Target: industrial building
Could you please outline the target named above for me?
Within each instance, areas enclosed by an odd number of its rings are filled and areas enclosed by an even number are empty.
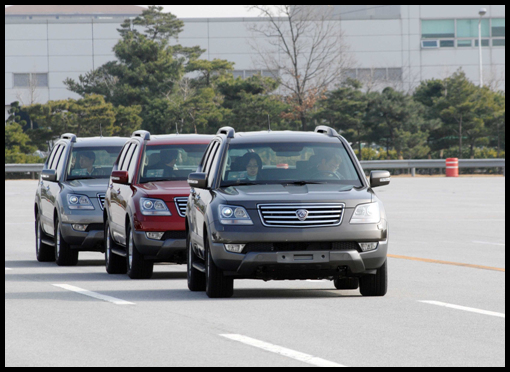
[[[461,67],[473,82],[479,83],[479,60],[478,35],[479,9],[483,7],[488,10],[481,21],[484,74],[484,83],[489,84],[495,89],[505,89],[505,5],[336,5],[331,7],[331,22],[338,22],[354,62],[345,72],[345,76],[355,77],[362,81],[372,83],[375,89],[390,85],[410,92],[422,80],[447,77]],[[126,18],[135,17],[143,11],[144,7],[128,5],[17,5],[5,8],[5,113],[12,101],[21,101],[23,105],[78,97],[64,86],[63,81],[67,78],[77,79],[80,74],[84,74],[115,58],[112,49],[119,39],[118,27]],[[267,22],[262,18],[186,18],[184,30],[177,41],[184,46],[199,46],[206,50],[202,58],[212,60],[217,58],[235,62],[234,76],[248,77],[256,73],[267,75],[273,73],[256,64],[256,52],[249,41],[253,36],[248,27],[255,22]]]

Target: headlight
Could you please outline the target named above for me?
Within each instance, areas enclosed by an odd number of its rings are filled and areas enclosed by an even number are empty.
[[[82,195],[68,194],[67,197],[68,205],[69,209],[81,209],[94,210],[94,206],[92,204],[90,200],[87,196]]]
[[[219,205],[220,222],[223,224],[233,224],[254,225],[246,210],[242,207],[231,206],[225,205]]]
[[[365,223],[378,223],[380,220],[380,211],[378,202],[373,203],[363,204],[357,206],[351,218],[350,224]]]
[[[163,200],[158,199],[140,198],[140,208],[142,215],[170,216],[171,216],[171,213]]]

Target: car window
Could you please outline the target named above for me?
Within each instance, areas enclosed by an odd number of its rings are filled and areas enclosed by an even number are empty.
[[[78,147],[74,146],[72,150],[67,167],[67,180],[94,178],[109,178],[115,161],[122,147],[121,146],[89,147]]]
[[[166,180],[186,180],[189,174],[196,170],[208,144],[170,144],[168,145],[146,145],[141,163],[140,172],[140,183]]]
[[[59,145],[61,144],[57,145],[54,152],[53,152],[49,162],[48,167],[50,169],[56,169],[56,164],[61,152],[63,145]]]
[[[119,170],[121,170],[126,171],[128,168],[129,162],[132,156],[134,149],[136,146],[136,144],[132,143],[130,143],[129,147],[125,156],[120,166]]]
[[[62,145],[62,148],[59,155],[58,154],[58,159],[56,165],[56,169],[57,175],[60,179],[62,176],[62,171],[63,171],[66,160],[66,151],[67,147],[64,145]]]
[[[219,143],[217,142],[213,142],[213,147],[212,145],[211,151],[206,162],[203,172],[208,174],[210,170],[212,164],[216,155],[217,150],[219,146]]]
[[[126,143],[122,148],[118,161],[116,165],[116,170],[120,170],[120,167],[124,159],[129,148],[131,144],[130,143]]]
[[[138,145],[135,144],[133,148],[133,152],[130,160],[128,164],[127,169],[129,173],[129,182],[132,182],[133,178],[136,168],[138,156],[139,155],[137,149],[138,151]]]
[[[336,143],[310,142],[280,143],[230,144],[226,154],[227,158],[220,174],[222,178],[221,186],[227,186],[242,183],[286,183],[299,182],[322,183],[334,183],[343,184],[353,187],[358,187],[363,185],[353,162],[344,145],[340,141]]]

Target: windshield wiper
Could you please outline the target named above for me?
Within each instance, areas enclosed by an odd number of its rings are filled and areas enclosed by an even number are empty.
[[[77,180],[90,179],[96,179],[99,177],[88,176],[84,176],[86,177],[69,177],[68,176],[67,181]]]
[[[263,183],[247,182],[242,182],[238,183],[235,183],[223,185],[220,186],[222,187],[241,186],[252,185],[260,185]]]
[[[286,182],[281,184],[284,185],[298,185],[315,184],[324,184],[324,182],[310,181],[293,181],[291,182]]]

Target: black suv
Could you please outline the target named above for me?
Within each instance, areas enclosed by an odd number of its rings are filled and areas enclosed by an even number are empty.
[[[237,278],[272,280],[297,279],[333,279],[336,289],[360,289],[362,296],[384,296],[387,290],[387,275],[388,223],[383,205],[373,191],[374,187],[389,184],[390,174],[386,171],[372,171],[368,182],[361,166],[348,142],[332,128],[320,126],[313,132],[269,131],[245,133],[237,133],[230,127],[221,128],[207,149],[196,173],[189,174],[188,183],[192,188],[188,202],[186,224],[188,251],[188,288],[193,291],[205,291],[209,297],[229,297],[233,295],[233,280]]]
[[[64,134],[55,144],[43,168],[36,193],[34,206],[36,242],[36,259],[41,262],[54,261],[59,265],[77,265],[79,251],[103,251],[104,226],[103,221],[103,205],[110,174],[114,163],[127,138],[111,137],[78,138],[73,134]]]

